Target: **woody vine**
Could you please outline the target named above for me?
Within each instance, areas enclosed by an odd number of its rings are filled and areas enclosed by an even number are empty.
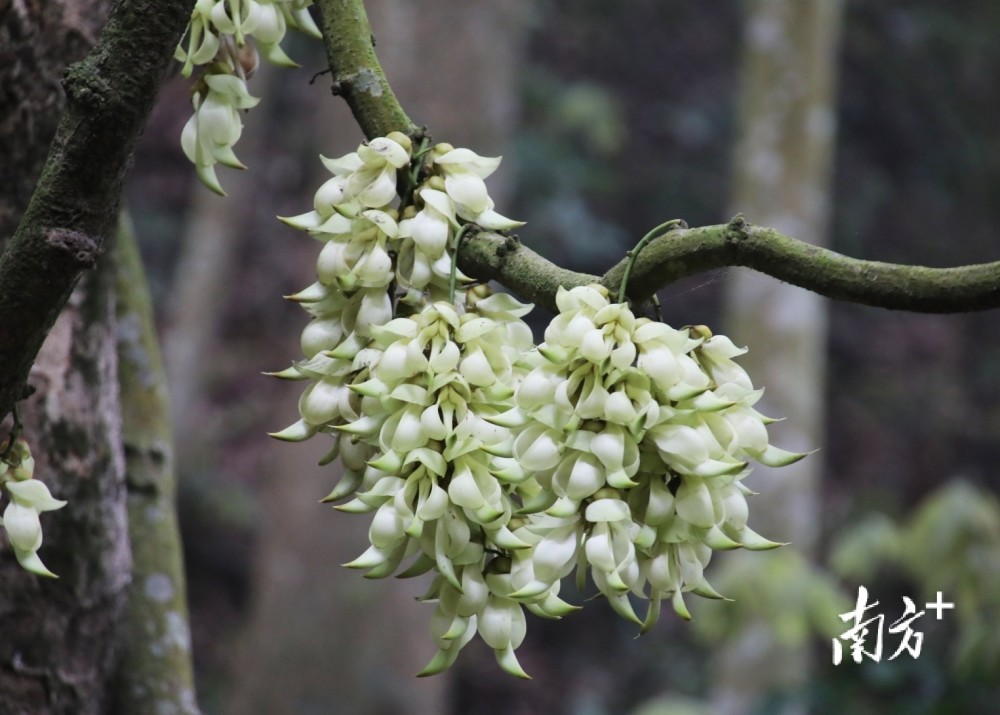
[[[362,2],[320,1],[318,26],[300,0],[198,0],[178,56],[187,74],[203,68],[196,81],[195,114],[181,141],[205,185],[222,192],[215,165],[241,167],[233,149],[242,127],[241,111],[257,103],[245,85],[259,59],[291,65],[280,44],[288,26],[325,39],[335,92],[346,99],[368,140],[355,153],[325,162],[332,176],[314,195],[314,210],[285,221],[322,241],[315,284],[293,297],[314,317],[303,335],[304,358],[279,375],[309,383],[300,402],[301,420],[275,436],[293,441],[327,434],[346,475],[328,497],[346,511],[373,513],[370,549],[350,565],[370,575],[436,573],[425,599],[437,603],[431,627],[438,651],[422,673],[444,670],[477,632],[494,650],[503,669],[524,676],[513,652],[525,636],[524,610],[556,618],[576,610],[557,595],[564,576],[590,577],[617,612],[648,630],[665,598],[685,617],[685,592],[718,597],[703,575],[713,549],[776,547],[748,528],[745,478],[751,461],[781,465],[797,458],[768,444],[765,418],[752,408],[760,393],[734,359],[743,351],[703,326],[673,329],[642,314],[646,300],[672,280],[723,265],[745,265],[836,299],[928,312],[988,309],[1000,305],[1000,263],[939,270],[857,261],[735,219],[726,225],[692,228],[673,222],[600,278],[566,271],[521,246],[509,231],[520,224],[496,213],[483,183],[499,162],[446,144],[433,144],[427,132],[414,126],[396,101],[374,54]],[[114,136],[102,105],[123,113],[128,140],[86,169],[104,174],[101,182],[87,188],[71,130],[61,131],[47,177],[0,262],[0,305],[12,318],[4,331],[22,347],[0,356],[0,414],[8,414],[25,392],[27,369],[75,281],[91,263],[111,225],[107,215],[61,209],[56,204],[114,206],[131,147],[157,88],[154,80],[121,87],[95,81],[94,69],[115,62],[113,31],[67,80],[71,122]],[[61,507],[33,472],[27,442],[12,437],[4,447],[0,475],[5,494],[4,525],[20,564],[41,575],[51,575],[37,556],[42,538],[40,513]],[[149,29],[146,60],[161,68],[188,18],[178,2]],[[484,285],[492,278],[527,300],[558,313],[537,348],[521,318],[530,307]],[[141,2],[120,2],[109,26],[141,16]],[[53,266],[43,285],[27,285],[37,264]],[[644,618],[635,614],[629,594],[650,599]]]

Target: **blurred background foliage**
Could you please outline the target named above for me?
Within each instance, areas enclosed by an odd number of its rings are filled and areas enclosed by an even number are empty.
[[[193,629],[202,703],[206,713],[532,713],[674,715],[710,713],[711,655],[730,646],[743,628],[761,628],[812,655],[814,672],[799,692],[760,691],[744,712],[785,713],[793,702],[813,713],[995,713],[1000,694],[1000,477],[1000,325],[994,313],[927,317],[830,302],[824,438],[812,460],[821,461],[820,548],[815,561],[790,546],[770,553],[718,555],[708,577],[732,601],[693,603],[694,624],[668,618],[642,640],[598,601],[563,623],[531,622],[521,661],[535,679],[523,684],[499,675],[488,649],[470,645],[454,673],[429,683],[411,678],[433,651],[426,629],[431,609],[412,602],[420,583],[368,583],[337,565],[362,552],[367,526],[319,505],[336,476],[313,465],[325,449],[270,443],[263,435],[294,420],[296,388],[259,376],[296,358],[305,314],[278,298],[311,283],[316,245],[272,219],[305,211],[323,172],[315,154],[336,155],[352,150],[362,138],[338,99],[330,97],[320,49],[303,41],[289,51],[305,67],[293,73],[264,72],[250,88],[266,98],[248,117],[239,154],[252,171],[221,177],[231,196],[219,200],[198,186],[177,142],[191,108],[185,81],[170,83],[148,128],[128,193],[153,284],[172,381]],[[369,9],[386,70],[412,115],[443,140],[506,158],[491,190],[505,214],[528,220],[521,240],[568,267],[600,274],[652,226],[675,216],[699,225],[728,219],[743,17],[740,2],[694,3],[677,0],[508,0],[493,2],[370,0]],[[1000,102],[994,79],[1000,72],[1000,5],[962,0],[945,4],[931,0],[847,1],[841,35],[831,248],[855,257],[944,267],[1000,258]],[[904,595],[922,605],[939,591],[957,607],[937,622],[930,612],[913,625],[925,633],[921,658],[831,666],[831,638],[847,629],[837,616],[853,608],[858,585],[865,585],[890,622],[902,613]],[[669,286],[660,294],[667,323],[719,325],[728,271],[718,271]],[[757,502],[768,499],[767,481],[756,478]],[[750,344],[752,352],[781,351],[782,345]]]

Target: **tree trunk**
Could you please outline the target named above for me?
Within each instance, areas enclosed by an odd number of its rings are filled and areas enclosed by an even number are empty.
[[[130,562],[125,525],[123,467],[114,340],[114,283],[111,263],[105,261],[80,282],[68,307],[54,326],[32,371],[30,382],[38,391],[21,405],[21,419],[36,462],[36,477],[47,483],[55,496],[70,501],[69,507],[43,516],[45,542],[40,553],[49,568],[61,577],[55,582],[22,571],[5,548],[0,560],[0,685],[5,713],[102,713],[107,703],[106,683],[113,663],[118,618],[122,612]],[[67,64],[81,59],[93,43],[106,16],[109,2],[91,1],[68,6],[61,3],[10,3],[0,16],[0,154],[6,158],[0,186],[0,237],[9,238],[18,224],[36,184],[65,101],[60,82]]]
[[[740,116],[734,165],[733,210],[743,212],[751,223],[766,225],[819,246],[825,243],[830,211],[829,188],[834,142],[836,61],[842,6],[838,0],[751,0],[746,3]],[[737,271],[729,284],[726,308],[728,332],[737,344],[753,346],[741,361],[758,386],[767,387],[759,408],[770,416],[791,418],[773,429],[774,441],[792,451],[810,451],[823,442],[826,311],[821,297],[749,271]],[[750,623],[730,647],[718,651],[714,698],[717,713],[750,712],[755,696],[773,690],[795,690],[808,678],[809,658],[800,648],[783,645],[774,633]],[[752,501],[752,524],[768,538],[787,542],[810,558],[814,553],[821,523],[817,489],[823,460],[815,456],[779,470],[756,466],[751,485],[763,494]],[[786,712],[799,712],[802,706],[792,705]],[[749,554],[758,560],[767,556]]]
[[[42,516],[45,540],[39,554],[60,580],[46,580],[21,570],[5,548],[0,566],[0,689],[12,713],[107,713],[109,697],[107,684],[112,674],[131,563],[126,523],[125,492],[114,326],[114,275],[112,262],[104,259],[94,271],[85,275],[49,335],[30,375],[37,393],[20,404],[24,431],[36,460],[35,476],[48,484],[54,495],[69,502],[65,508]]]
[[[83,274],[47,336],[27,380],[35,393],[19,404],[19,418],[36,462],[35,477],[47,483],[55,497],[69,501],[64,509],[43,515],[44,542],[39,554],[59,580],[48,580],[20,570],[4,541],[0,561],[0,713],[97,715],[112,712],[115,672],[124,639],[139,647],[154,645],[133,632],[122,616],[126,611],[132,561],[129,538],[116,335],[116,266],[108,246],[93,270]],[[62,82],[67,66],[82,59],[96,41],[111,4],[103,0],[82,0],[73,3],[41,0],[0,2],[0,155],[5,158],[0,180],[0,243],[13,235],[33,195],[66,103]],[[108,201],[95,201],[84,212],[96,246],[106,232],[92,218],[112,225],[120,189],[118,165],[101,179],[109,181]],[[0,352],[7,358],[24,353],[25,337],[0,330]],[[58,190],[49,182],[49,193],[80,188],[63,174]],[[50,265],[31,266],[33,281],[45,281]],[[88,174],[72,163],[73,156],[64,163],[77,178]],[[103,156],[94,156],[94,166],[102,166]],[[68,223],[47,224],[75,228],[72,218]]]
[[[0,174],[0,248],[13,233],[23,214],[37,182],[65,102],[61,81],[66,67],[71,63],[81,60],[93,45],[108,13],[111,0],[76,0],[70,3],[60,0],[35,0],[30,2],[0,1],[0,156],[4,157],[4,169]]]

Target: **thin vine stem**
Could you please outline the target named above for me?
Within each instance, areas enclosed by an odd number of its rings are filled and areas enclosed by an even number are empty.
[[[626,300],[626,294],[629,278],[634,264],[639,254],[646,246],[652,240],[668,232],[684,222],[680,219],[672,219],[657,226],[648,232],[638,243],[634,248],[627,252],[625,270],[618,290],[617,303],[624,303]]]
[[[449,285],[449,300],[454,304],[457,280],[458,261],[457,259],[459,247],[464,236],[471,228],[472,224],[464,224],[459,229],[452,240],[450,253],[452,258]]]

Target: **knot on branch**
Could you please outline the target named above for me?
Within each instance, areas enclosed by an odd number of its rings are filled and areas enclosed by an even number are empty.
[[[516,252],[520,245],[519,239],[516,235],[503,237],[503,242],[497,245],[495,253],[498,259],[502,259]]]
[[[99,243],[92,237],[81,232],[63,228],[46,229],[45,236],[47,245],[56,251],[57,255],[65,259],[67,263],[77,270],[89,269],[93,267],[100,253]]]
[[[728,241],[733,241],[746,240],[748,237],[748,231],[749,225],[742,213],[738,213],[729,221],[726,227],[726,237]]]
[[[93,64],[85,60],[76,63],[67,68],[62,83],[67,95],[70,99],[91,111],[98,111],[113,103],[114,92],[109,83],[99,76]]]
[[[331,91],[334,96],[343,96],[349,94],[366,93],[375,98],[380,97],[383,92],[378,73],[371,68],[361,67],[357,72],[338,76],[332,83]]]

